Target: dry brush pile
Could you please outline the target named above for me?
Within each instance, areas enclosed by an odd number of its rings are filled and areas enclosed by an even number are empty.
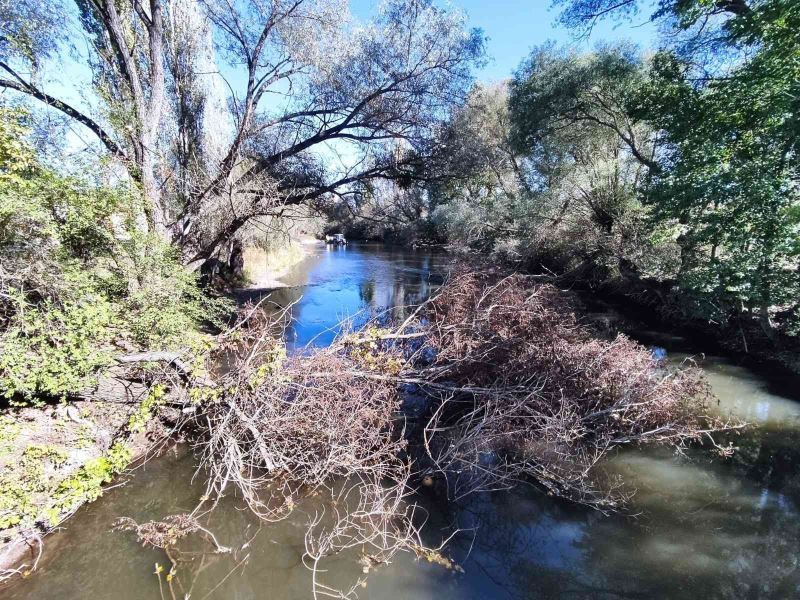
[[[466,481],[467,493],[476,479],[509,483],[528,476],[557,494],[600,507],[615,505],[620,499],[606,486],[594,481],[592,468],[616,446],[653,443],[668,444],[679,450],[692,441],[714,442],[711,433],[734,426],[706,415],[710,391],[699,370],[689,367],[676,370],[653,358],[647,349],[621,334],[612,340],[598,339],[588,327],[580,323],[568,295],[550,285],[536,284],[521,274],[505,275],[470,271],[456,274],[427,307],[427,342],[437,358],[419,374],[421,379],[468,391],[444,397],[426,431],[447,434],[439,452],[431,452],[445,477],[454,464],[475,465]],[[489,456],[490,471],[486,472],[487,458],[477,465],[479,452]]]
[[[323,493],[332,501],[311,521],[306,539],[308,564],[315,567],[321,557],[349,548],[359,548],[366,566],[387,562],[398,549],[424,552],[419,533],[421,518],[411,495],[424,483],[456,499],[477,491],[507,488],[521,481],[536,482],[555,494],[604,509],[615,506],[622,497],[595,476],[595,465],[615,448],[623,445],[661,443],[678,449],[732,426],[704,415],[709,391],[698,370],[671,369],[651,357],[649,350],[622,336],[610,341],[598,339],[578,319],[564,292],[517,274],[460,271],[403,323],[391,328],[372,327],[340,336],[330,347],[286,356],[277,320],[254,308],[223,338],[218,353],[229,367],[212,383],[193,390],[194,406],[182,424],[194,441],[209,486],[192,519],[212,510],[221,496],[235,492],[259,518],[269,522],[286,517],[304,494]],[[316,594],[334,593],[315,578]],[[407,398],[416,398],[417,411],[405,411]]]

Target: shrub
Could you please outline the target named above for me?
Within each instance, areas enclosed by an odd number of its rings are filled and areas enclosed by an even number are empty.
[[[160,238],[143,232],[140,226],[141,198],[135,188],[98,186],[77,178],[62,176],[38,164],[32,147],[25,142],[24,114],[0,110],[0,396],[18,403],[28,403],[37,396],[67,397],[91,386],[99,369],[108,364],[119,350],[112,343],[124,341],[140,348],[161,349],[192,345],[200,335],[199,328],[203,322],[216,320],[228,307],[224,302],[206,296],[198,287],[196,277],[182,267],[178,253]]]
[[[14,398],[20,396],[27,401],[38,395],[61,397],[83,390],[93,382],[92,374],[110,361],[111,353],[105,346],[111,339],[115,322],[115,307],[105,298],[99,295],[87,295],[83,300],[58,307],[49,299],[29,310],[19,310],[12,324],[2,335],[2,355],[0,359],[0,392],[14,403]]]

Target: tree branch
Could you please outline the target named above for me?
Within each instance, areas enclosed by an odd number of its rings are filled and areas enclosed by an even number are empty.
[[[82,124],[93,132],[113,155],[123,160],[128,160],[127,154],[98,123],[68,104],[44,92],[30,83],[24,81],[5,63],[0,62],[0,68],[11,74],[17,81],[0,78],[0,88],[12,89],[33,97],[51,107],[56,109]]]

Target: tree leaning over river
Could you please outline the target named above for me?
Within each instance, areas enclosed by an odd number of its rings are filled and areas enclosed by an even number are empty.
[[[90,48],[88,63],[102,109],[90,114],[53,96],[38,83],[35,72],[71,46],[69,24],[76,7],[58,0],[42,3],[25,1],[4,6],[10,13],[0,41],[0,86],[36,99],[88,128],[143,192],[148,227],[180,248],[184,262],[195,264],[227,252],[226,245],[253,220],[276,216],[292,205],[318,202],[330,196],[356,197],[375,180],[408,178],[435,149],[435,128],[463,98],[471,79],[470,68],[483,57],[483,39],[477,30],[467,31],[462,14],[437,8],[427,0],[400,0],[384,3],[375,19],[361,27],[351,25],[346,3],[330,0],[216,2],[187,0],[155,0],[125,4],[103,0],[77,1],[78,18]],[[334,171],[322,158],[319,150],[332,147],[351,156],[348,167]],[[222,114],[218,90],[221,84],[229,88],[229,114]],[[230,125],[224,139],[208,139],[219,132],[220,120]],[[200,151],[209,141],[219,146],[213,154]],[[218,114],[215,125],[203,119],[213,110]]]

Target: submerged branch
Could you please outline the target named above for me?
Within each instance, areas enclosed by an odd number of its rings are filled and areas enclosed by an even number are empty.
[[[200,395],[193,412],[184,414],[182,428],[192,439],[208,482],[203,501],[192,514],[193,520],[214,509],[221,497],[233,489],[257,518],[269,522],[285,518],[304,495],[322,492],[331,499],[330,510],[311,519],[306,538],[306,556],[320,596],[331,591],[316,578],[320,559],[344,549],[362,547],[369,565],[385,564],[397,551],[421,549],[419,510],[412,497],[420,485],[430,486],[454,500],[482,491],[508,489],[522,481],[532,481],[553,494],[604,510],[613,510],[626,500],[624,495],[595,476],[596,466],[620,445],[661,444],[679,449],[712,438],[716,432],[741,426],[705,416],[710,390],[697,369],[672,369],[652,357],[648,350],[623,336],[604,342],[579,322],[567,297],[555,288],[519,275],[464,271],[457,274],[432,298],[395,329],[374,327],[338,337],[329,348],[287,356],[279,334],[282,314],[276,319],[259,310],[246,309],[233,334],[222,335],[217,352],[231,367]],[[146,357],[176,364],[176,357],[150,355]],[[406,402],[416,398],[423,408],[411,411]]]

